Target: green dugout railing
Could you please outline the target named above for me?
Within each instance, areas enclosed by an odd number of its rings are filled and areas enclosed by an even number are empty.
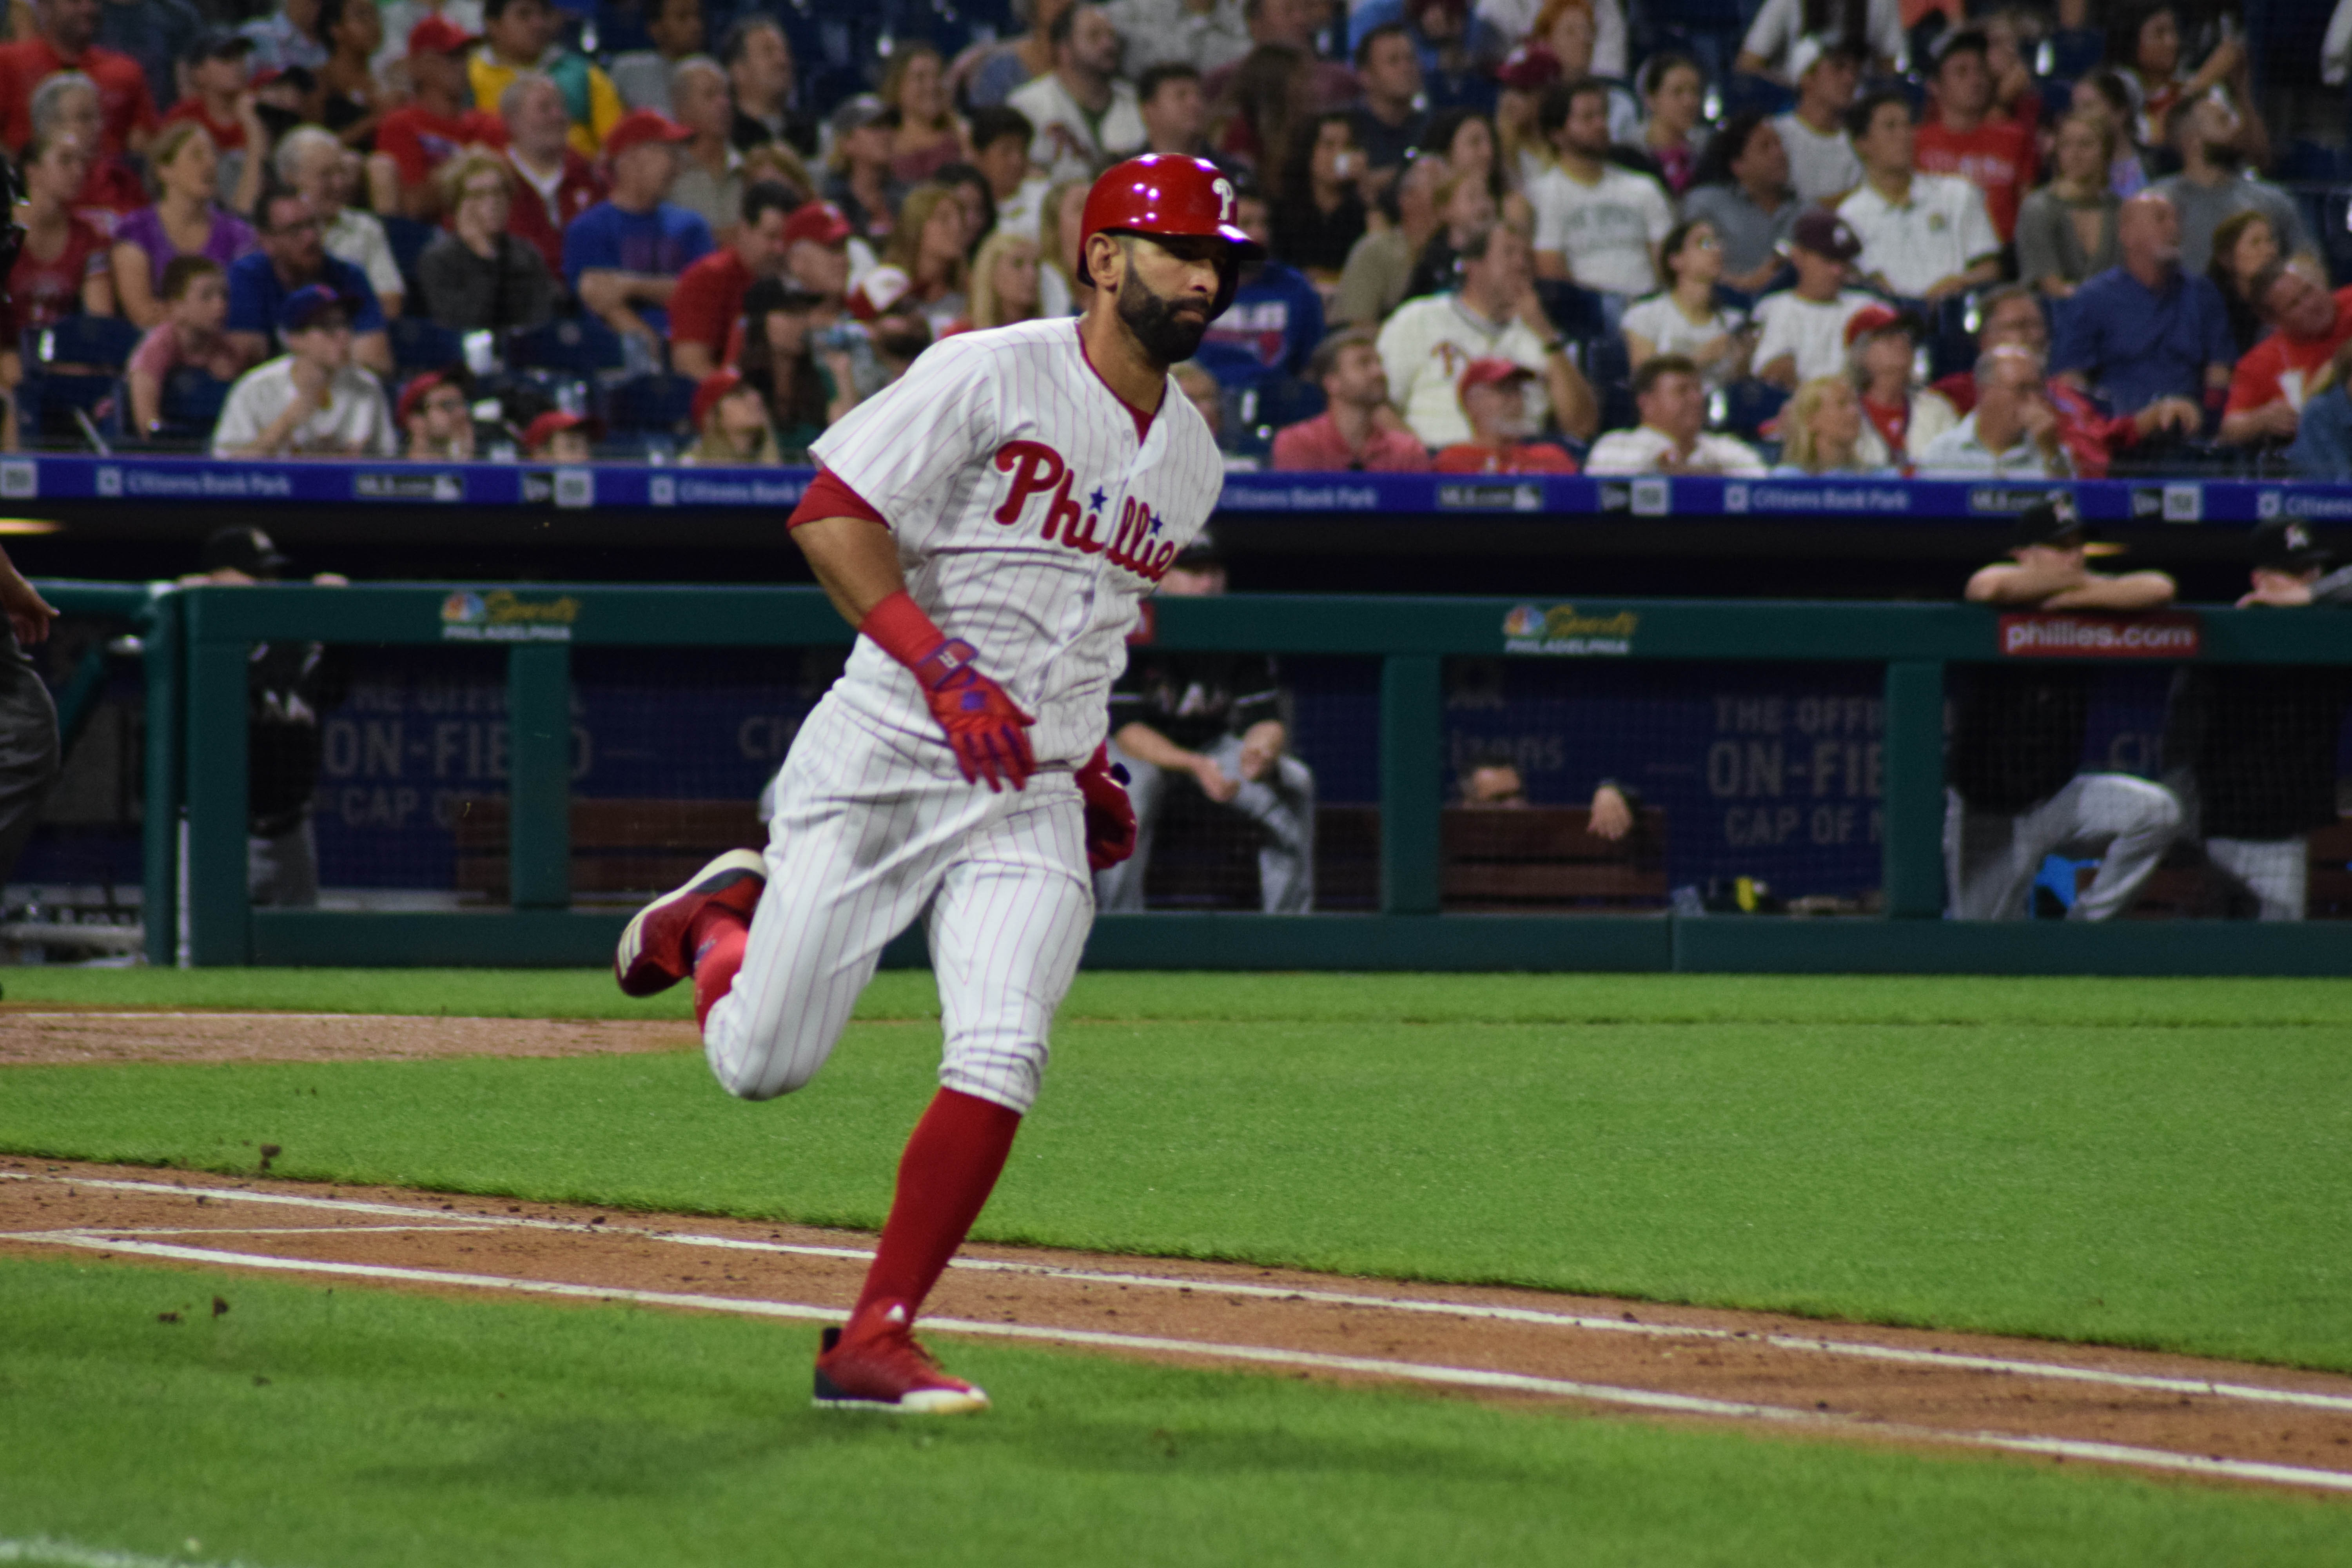
[[[1373,915],[1148,914],[1098,920],[1087,956],[1096,967],[2352,974],[2352,921],[2285,926],[2201,921],[1966,924],[1940,920],[1944,665],[2002,659],[2004,640],[2053,658],[2157,646],[2156,657],[2229,663],[2321,664],[2352,661],[2352,620],[2322,612],[2210,610],[2109,623],[2077,616],[2023,629],[1986,607],[1960,605],[1625,601],[1518,605],[1504,600],[1244,596],[1157,601],[1155,640],[1167,648],[1373,657],[1381,659],[1381,903]],[[193,589],[145,600],[149,718],[146,909],[151,962],[172,962],[177,921],[174,825],[185,806],[188,954],[194,964],[587,964],[606,962],[624,914],[570,908],[569,783],[571,649],[576,647],[803,647],[844,644],[849,632],[815,589],[584,586],[481,589],[447,585]],[[1885,666],[1884,918],[1861,920],[1444,915],[1439,909],[1443,658],[1511,656],[1875,663]],[[376,645],[504,644],[508,650],[510,909],[425,913],[253,910],[246,898],[246,663],[253,641],[291,638]],[[919,938],[908,937],[885,961],[920,962]]]

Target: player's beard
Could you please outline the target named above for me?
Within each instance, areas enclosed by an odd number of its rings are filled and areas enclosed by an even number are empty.
[[[1164,368],[1192,359],[1204,336],[1210,321],[1205,311],[1196,315],[1189,307],[1181,310],[1176,304],[1155,294],[1131,268],[1124,275],[1116,302],[1120,319],[1149,355]]]

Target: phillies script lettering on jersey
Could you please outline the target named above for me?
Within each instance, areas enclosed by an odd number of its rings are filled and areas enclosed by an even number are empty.
[[[1006,500],[992,514],[996,523],[1017,526],[1031,498],[1051,491],[1040,536],[1087,554],[1102,553],[1107,561],[1155,583],[1161,580],[1179,550],[1176,542],[1163,537],[1164,521],[1132,495],[1122,497],[1114,532],[1106,540],[1098,531],[1106,492],[1097,488],[1084,514],[1071,494],[1075,477],[1060,454],[1042,442],[1021,440],[1007,443],[995,453],[994,468],[1013,476]]]
[[[1029,738],[1040,763],[1081,763],[1106,735],[1109,684],[1124,668],[1127,636],[1139,618],[1139,605],[1206,521],[1223,489],[1223,460],[1202,416],[1172,384],[1147,415],[1120,401],[1087,362],[1075,319],[1052,319],[954,335],[925,351],[898,383],[860,405],[814,444],[815,458],[887,521],[911,596],[943,631],[977,647],[980,668],[1038,720]],[[868,722],[931,742],[938,728],[911,674],[862,637],[838,692]]]

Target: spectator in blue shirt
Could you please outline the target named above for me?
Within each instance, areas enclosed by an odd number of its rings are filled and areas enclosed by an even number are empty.
[[[2052,367],[2068,384],[2103,397],[2116,415],[2132,415],[2161,398],[2183,397],[2206,408],[2209,424],[2217,416],[2229,384],[2235,352],[2225,303],[2210,278],[2182,271],[2179,215],[2166,196],[2148,190],[2123,204],[2116,224],[2121,264],[2085,281],[2060,313]]]
[[[293,191],[268,195],[262,205],[257,234],[258,250],[234,262],[227,274],[228,308],[225,330],[229,340],[251,363],[286,351],[278,324],[282,303],[295,290],[312,284],[327,286],[347,303],[352,332],[352,362],[382,376],[393,373],[394,361],[380,303],[362,269],[325,252],[321,220],[308,199]]]
[[[646,339],[656,351],[668,333],[667,307],[680,271],[716,248],[714,237],[703,216],[665,200],[679,171],[679,148],[694,132],[655,110],[638,110],[623,116],[604,140],[610,163],[610,195],[581,215],[563,232],[564,279],[583,305],[618,332]]]
[[[1299,377],[1323,336],[1324,321],[1320,298],[1313,284],[1297,269],[1271,259],[1245,266],[1231,308],[1214,321],[1194,357],[1228,390],[1265,389],[1273,381]],[[1236,196],[1235,223],[1264,247],[1272,245],[1269,203],[1264,193],[1245,185]]]

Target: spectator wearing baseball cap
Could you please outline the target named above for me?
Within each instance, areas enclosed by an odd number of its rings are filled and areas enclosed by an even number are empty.
[[[475,430],[467,389],[458,376],[450,372],[427,372],[413,377],[401,392],[397,407],[399,421],[406,439],[408,458],[420,461],[472,461],[476,455]]]
[[[1871,295],[1847,286],[1853,264],[1863,249],[1859,237],[1845,221],[1826,209],[1813,208],[1801,215],[1792,231],[1788,253],[1798,277],[1794,287],[1766,296],[1758,302],[1753,318],[1759,331],[1752,356],[1757,378],[1790,390],[1802,381],[1843,373],[1846,361],[1846,328],[1856,313],[1874,303]]]
[[[1844,121],[1861,79],[1862,56],[1843,42],[1809,36],[1798,38],[1789,52],[1789,75],[1798,92],[1794,108],[1769,121],[1785,152],[1790,184],[1801,204],[1836,203],[1861,183],[1863,173]]]
[[[699,216],[665,199],[678,170],[679,148],[692,132],[654,110],[635,110],[620,118],[606,139],[611,195],[573,221],[564,232],[564,278],[583,304],[616,331],[657,345],[669,332],[667,308],[681,272],[716,248],[709,225]]]
[[[1916,383],[1916,353],[1927,331],[1916,316],[1874,303],[1853,314],[1844,329],[1848,355],[1865,422],[1857,454],[1864,468],[1909,469],[1938,437],[1959,423],[1960,414],[1943,395]]]
[[[625,107],[616,89],[604,69],[562,42],[564,16],[549,0],[484,0],[482,42],[467,58],[466,74],[476,104],[497,104],[520,73],[534,72],[554,79],[567,102],[570,146],[588,158],[610,152],[610,136],[625,116]]]
[[[1527,410],[1526,389],[1534,381],[1534,373],[1509,359],[1491,358],[1472,361],[1457,380],[1457,394],[1472,439],[1448,446],[1437,453],[1433,467],[1440,473],[1475,474],[1575,473],[1578,465],[1560,447],[1527,439],[1535,430]]]
[[[475,41],[466,30],[444,16],[429,15],[418,21],[408,33],[407,67],[414,91],[414,100],[387,113],[378,124],[375,151],[370,161],[371,182],[379,211],[397,211],[422,220],[439,214],[439,196],[431,180],[436,169],[466,148],[503,146],[507,133],[497,117],[469,104],[463,56]]]
[[[2187,821],[2183,837],[2201,840],[2207,865],[2220,885],[2219,908],[2196,911],[2287,921],[2306,918],[2311,830],[2337,822],[2338,742],[2352,697],[2352,670],[2345,667],[2191,666],[2180,669],[2169,692],[2163,743],[2164,783],[2180,798]],[[2352,570],[2328,571],[2335,559],[2301,520],[2279,519],[2258,525],[2251,538],[2251,587],[2237,605],[2286,609],[2352,605]]]
[[[889,109],[877,95],[861,94],[842,101],[831,116],[828,165],[819,194],[837,207],[857,235],[877,245],[887,238],[909,186],[892,171],[893,147]]]
[[[1323,391],[1327,405],[1325,413],[1276,432],[1272,447],[1271,467],[1276,469],[1420,472],[1430,468],[1430,458],[1419,440],[1402,426],[1390,403],[1386,373],[1371,333],[1351,327],[1330,334],[1318,345],[1309,361],[1307,380]]]
[[[162,118],[164,125],[191,121],[206,130],[218,154],[218,198],[234,212],[250,212],[260,193],[264,170],[261,158],[247,156],[249,149],[268,150],[268,136],[248,91],[253,39],[225,28],[206,28],[195,34],[178,55],[188,89]]]
[[[266,352],[283,318],[283,306],[293,293],[311,284],[320,285],[346,302],[354,338],[352,355],[358,363],[388,374],[394,363],[381,308],[364,271],[324,251],[322,221],[310,202],[298,193],[281,190],[266,196],[259,210],[258,252],[237,260],[228,270],[229,312],[226,326],[231,341],[257,361]]]
[[[583,415],[551,409],[534,417],[523,432],[522,444],[527,459],[562,463],[583,463],[593,460],[594,424]]]
[[[671,302],[671,363],[676,373],[699,379],[719,369],[734,327],[741,316],[746,293],[757,280],[780,274],[785,267],[785,230],[797,202],[793,191],[780,183],[762,180],[743,193],[740,225],[731,242],[692,263],[679,274]]]
[[[740,466],[771,465],[782,459],[765,401],[759,389],[733,369],[722,369],[703,379],[692,399],[691,416],[698,439],[679,460],[686,464]]]
[[[1609,432],[1593,444],[1588,455],[1585,470],[1591,475],[1707,475],[1746,479],[1765,477],[1768,471],[1759,454],[1739,440],[1705,431],[1706,393],[1696,366],[1686,356],[1661,353],[1645,362],[1634,374],[1631,386],[1641,422],[1633,429]]]
[[[399,437],[382,386],[374,375],[353,363],[352,311],[349,300],[331,287],[312,282],[292,289],[278,303],[275,321],[287,352],[247,373],[230,390],[212,440],[214,457],[233,458],[396,456]]]
[[[1932,300],[1999,280],[2002,241],[1991,220],[1982,190],[1958,176],[1921,173],[1916,166],[1916,130],[1909,98],[1897,89],[1870,92],[1848,115],[1848,129],[1864,168],[1864,183],[1836,205],[1863,243],[1856,268],[1872,284],[1897,297]]]

